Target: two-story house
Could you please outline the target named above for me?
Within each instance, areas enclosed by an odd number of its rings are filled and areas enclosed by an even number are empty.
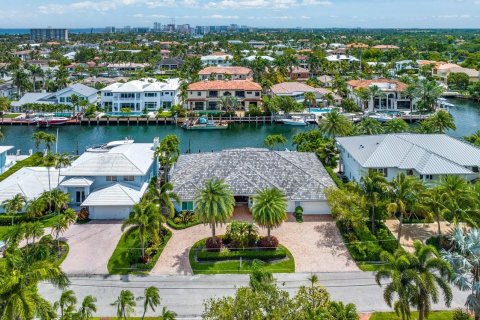
[[[144,78],[146,79],[135,80],[124,83],[115,83],[108,86],[101,90],[101,105],[103,109],[115,112],[120,112],[122,108],[128,108],[135,112],[141,112],[145,110],[149,111],[168,110],[174,105],[180,103],[180,80],[177,78],[168,79],[164,82],[151,78]]]
[[[230,67],[218,67],[210,66],[203,69],[198,73],[201,80],[253,80],[253,72],[250,68],[229,66]]]
[[[203,56],[200,58],[201,62],[203,65],[212,66],[231,66],[233,58],[233,56],[222,52],[217,52],[219,53],[214,53],[210,55]]]
[[[374,80],[351,80],[347,82],[348,93],[348,97],[356,102],[358,106],[364,108],[364,102],[358,94],[358,89],[364,89],[369,90],[373,87],[378,88],[378,94],[368,100],[368,105],[367,107],[368,111],[392,110],[405,111],[411,110],[414,106],[411,105],[411,101],[409,97],[405,96],[404,92],[407,88],[407,84],[404,83],[397,80],[383,79],[378,79]]]
[[[262,87],[257,83],[247,80],[214,80],[212,81],[201,81],[190,84],[188,88],[187,108],[196,111],[217,111],[221,110],[221,101],[223,97],[233,97],[237,99],[239,104],[239,109],[248,111],[249,107],[254,106],[259,106],[261,103],[261,95]]]
[[[457,175],[470,181],[479,178],[480,156],[480,149],[474,146],[444,134],[418,134],[402,133],[400,134],[387,134],[349,137],[340,137],[336,139],[338,148],[340,152],[340,171],[350,180],[358,182],[363,176],[367,175],[369,170],[381,172],[389,182],[400,173],[416,177],[430,184],[445,175]]]
[[[90,219],[122,219],[127,218],[132,209],[133,205],[138,204],[147,189],[151,178],[157,175],[158,169],[157,161],[154,156],[154,148],[158,142],[158,138],[152,143],[139,143],[125,144],[111,149],[107,152],[102,153],[86,152],[74,161],[70,167],[61,170],[62,181],[59,185],[59,189],[70,194],[70,205],[75,208],[83,207],[88,208]]]

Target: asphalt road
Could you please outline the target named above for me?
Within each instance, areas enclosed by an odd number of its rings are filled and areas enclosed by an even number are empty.
[[[70,277],[71,283],[70,289],[74,290],[80,302],[84,296],[91,294],[98,299],[97,304],[98,311],[97,316],[115,316],[115,307],[111,305],[116,299],[122,289],[129,289],[137,296],[141,296],[145,288],[153,285],[159,288],[163,305],[176,312],[181,319],[198,319],[203,311],[203,303],[205,299],[229,295],[233,295],[237,287],[248,285],[248,275],[200,275],[190,276],[166,275],[162,276],[94,276]],[[330,293],[332,299],[356,304],[358,312],[387,311],[391,310],[385,303],[383,299],[383,289],[376,284],[371,272],[340,272],[338,273],[317,273],[320,282]],[[280,287],[294,294],[299,286],[308,284],[307,279],[311,274],[299,273],[293,274],[275,274],[276,278]],[[59,298],[60,291],[47,284],[40,284],[40,293],[52,302]],[[463,307],[467,294],[454,289],[454,298],[451,308]],[[433,307],[435,309],[446,309],[443,302]],[[137,315],[141,315],[141,303],[138,302]]]

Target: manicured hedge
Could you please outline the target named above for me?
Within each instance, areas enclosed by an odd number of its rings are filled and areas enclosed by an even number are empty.
[[[195,220],[186,224],[180,223],[182,224],[178,224],[173,221],[173,219],[168,218],[167,221],[168,227],[169,225],[172,229],[179,230],[185,229],[187,228],[201,224],[201,222],[197,220]]]
[[[14,225],[15,224],[23,222],[27,222],[40,221],[47,220],[54,217],[57,214],[53,213],[51,213],[44,216],[35,218],[29,218],[24,214],[18,214],[13,216]],[[12,223],[12,215],[0,214],[0,226],[10,226]]]
[[[219,252],[215,252],[203,250],[197,252],[197,257],[198,261],[221,261],[237,259],[243,258],[244,259],[257,259],[265,261],[268,260],[273,260],[282,259],[287,257],[287,252],[285,248],[281,246],[274,250],[249,249],[232,251],[224,249]]]
[[[332,179],[339,188],[343,188],[344,183],[343,182],[337,175],[333,170],[331,167],[325,167],[326,170],[329,174]]]
[[[8,177],[22,168],[25,167],[43,166],[43,157],[42,153],[36,153],[31,156],[23,160],[16,162],[12,167],[2,174],[0,176],[0,181],[2,181]]]

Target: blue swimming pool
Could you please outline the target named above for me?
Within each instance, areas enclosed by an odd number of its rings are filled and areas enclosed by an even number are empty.
[[[308,111],[308,110],[312,113],[328,113],[332,110],[331,109],[325,108],[309,108],[311,109],[307,109],[307,113]]]
[[[126,112],[128,113],[122,112],[109,112],[105,114],[110,117],[139,117],[143,115],[143,113],[141,112]]]

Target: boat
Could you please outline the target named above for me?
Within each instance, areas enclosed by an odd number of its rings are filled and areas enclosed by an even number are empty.
[[[229,122],[208,120],[208,119],[204,117],[200,117],[200,118],[189,120],[183,123],[182,128],[186,129],[187,130],[206,130],[223,129],[227,129],[228,127],[228,123]]]
[[[61,125],[66,123],[71,118],[63,117],[46,116],[44,117],[37,117],[33,119],[33,122],[37,124],[37,126],[44,126]]]
[[[118,140],[109,142],[105,144],[100,145],[87,148],[85,152],[98,153],[107,152],[113,148],[118,146],[135,143],[134,142],[134,140],[127,138],[123,139],[125,140]]]
[[[309,124],[301,117],[299,116],[292,116],[291,118],[287,118],[279,120],[284,124],[289,125],[301,126],[305,126]]]
[[[382,123],[392,120],[393,120],[393,117],[389,115],[381,113],[375,113],[368,116],[368,117],[376,120]]]

